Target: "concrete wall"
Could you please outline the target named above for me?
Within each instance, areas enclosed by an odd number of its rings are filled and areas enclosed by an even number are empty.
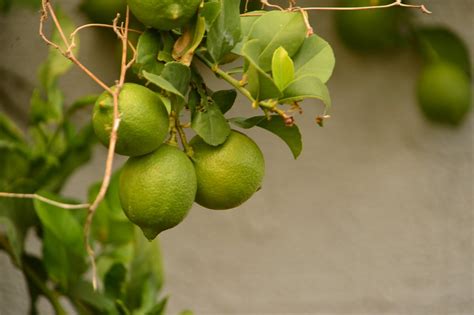
[[[411,52],[369,58],[354,55],[345,49],[334,35],[330,14],[320,12],[311,16],[315,30],[332,44],[337,58],[337,67],[330,84],[334,105],[331,118],[323,130],[315,125],[314,118],[321,110],[319,103],[304,103],[305,115],[297,119],[304,137],[304,152],[296,162],[281,141],[262,130],[250,131],[266,156],[267,174],[262,190],[240,208],[226,212],[215,212],[195,206],[185,222],[161,236],[166,274],[165,293],[171,295],[169,310],[171,315],[184,308],[191,308],[198,314],[256,315],[261,314],[381,314],[460,315],[474,314],[473,269],[473,115],[459,128],[453,129],[431,125],[420,115],[414,99],[414,87],[419,65]],[[9,16],[0,18],[0,65],[34,82],[34,70],[47,51],[36,36],[36,17],[26,12],[15,12]],[[446,23],[462,35],[473,50],[473,2],[469,0],[425,0],[426,5],[434,11],[434,15],[421,17],[424,21]],[[0,254],[0,315],[26,314],[27,300],[23,280],[4,254]],[[100,47],[94,32],[82,37],[85,62],[112,83],[115,74],[107,48]],[[88,183],[98,180],[103,168],[105,150],[98,147],[93,162],[73,177],[66,187],[66,194],[84,198]],[[82,74],[75,70],[63,83],[71,98],[99,90]],[[242,97],[234,110],[235,115],[252,114],[248,104]],[[16,100],[25,104],[28,94],[21,95]],[[64,1],[72,11],[77,1]],[[44,314],[51,312],[43,301]],[[300,5],[315,3],[301,0]],[[212,78],[215,85],[224,86]],[[34,250],[38,244],[28,244]]]

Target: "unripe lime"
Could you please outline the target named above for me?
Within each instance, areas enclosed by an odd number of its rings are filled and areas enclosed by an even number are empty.
[[[336,28],[343,42],[350,48],[363,51],[376,51],[398,46],[402,41],[403,36],[402,31],[402,27],[407,16],[408,12],[399,8],[389,8],[385,9],[358,10],[354,11],[341,11],[335,13]],[[337,2],[339,6],[350,7],[373,6],[384,5],[393,3],[393,0],[341,0]]]
[[[170,0],[128,0],[128,4],[132,12],[138,20],[147,26],[150,26],[162,30],[168,30],[181,27],[188,23],[195,14],[202,0],[182,0],[178,1]]]
[[[434,121],[442,123],[455,125],[460,123],[469,111],[471,107],[471,102],[472,92],[470,84],[470,80],[466,73],[453,64],[441,62],[429,65],[422,71],[418,83],[418,98],[419,104],[422,110],[428,118]]]
[[[117,135],[118,135],[115,152],[119,154],[130,156],[137,156],[149,153],[158,148],[163,142],[167,134],[169,127],[169,119],[167,111],[159,96],[154,92],[143,86],[131,83],[125,83],[121,91],[119,97],[119,110],[121,119]],[[113,98],[111,94],[106,91],[96,101],[93,113],[93,124],[94,130],[98,138],[104,145],[108,146],[113,123]]]
[[[177,225],[184,219],[193,204],[196,192],[196,177],[193,165],[185,153],[181,151],[176,147],[169,145],[162,145],[159,149],[152,153],[143,156],[130,158],[124,166],[120,176],[119,192],[121,204],[126,215],[130,220],[141,228],[147,238],[152,240],[161,232]]]
[[[201,205],[210,209],[228,209],[236,207],[248,200],[261,186],[264,174],[265,164],[263,154],[255,142],[245,135],[236,131],[232,131],[227,140],[222,145],[215,147],[207,144],[198,136],[194,137],[190,142],[194,152],[193,158],[197,176],[198,186],[196,197],[196,202]]]

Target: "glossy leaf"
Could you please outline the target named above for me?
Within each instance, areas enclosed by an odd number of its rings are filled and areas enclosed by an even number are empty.
[[[321,81],[317,76],[309,75],[299,77],[290,83],[284,91],[283,96],[279,101],[281,103],[291,103],[297,101],[301,101],[309,98],[318,99],[322,101],[327,108],[331,107],[331,101],[328,89]]]
[[[151,310],[146,313],[146,315],[164,315],[165,313],[166,307],[168,300],[168,298],[164,298],[164,299],[154,306]]]
[[[296,53],[305,40],[307,29],[301,12],[294,12],[271,11],[266,13],[253,23],[248,39],[258,39],[262,47],[261,52],[258,57],[258,65],[266,72],[270,71],[274,51],[281,46],[287,51],[291,58]]]
[[[179,90],[174,87],[173,84],[168,81],[161,76],[159,76],[145,71],[144,70],[143,75],[150,83],[152,83],[167,92],[177,96],[183,100],[184,100],[184,97]]]
[[[295,77],[301,77],[307,75],[312,75],[317,77],[324,83],[326,83],[332,75],[335,64],[335,58],[331,47],[327,42],[317,35],[313,35],[305,39],[300,49],[293,57],[295,68]]]
[[[189,67],[177,62],[168,62],[165,66],[161,75],[163,79],[171,83],[176,90],[180,92],[181,95],[186,95],[188,90],[191,77],[191,72]]]
[[[162,48],[161,40],[161,36],[159,32],[152,29],[147,29],[144,33],[140,35],[137,46],[137,58],[135,63],[133,67],[136,73],[140,76],[142,75],[142,71],[146,71],[154,74],[159,75],[163,69],[164,65],[162,62],[158,61],[158,55]]]
[[[246,75],[247,74],[248,85],[247,88],[252,95],[256,100],[262,100],[274,98],[278,98],[281,96],[281,92],[273,80],[264,70],[259,67],[257,59],[261,51],[262,46],[260,44],[259,40],[253,40],[246,43],[243,48],[242,52],[248,64]]]
[[[208,31],[207,40],[207,49],[210,55],[217,64],[221,61],[224,56],[229,53],[240,40],[241,36],[240,15],[239,11],[240,1],[238,0],[220,0],[220,6],[221,8],[219,14]]]
[[[216,19],[219,15],[221,8],[221,2],[217,0],[213,1],[207,2],[204,3],[202,8],[199,13],[199,15],[203,17],[205,20],[206,30],[209,30],[213,24]]]
[[[220,110],[222,114],[224,114],[230,110],[234,104],[237,96],[237,92],[233,89],[229,90],[222,90],[214,92],[211,97],[212,97],[213,101],[216,103]]]
[[[234,124],[242,128],[248,129],[257,126],[271,132],[279,137],[287,144],[291,151],[295,159],[299,156],[302,150],[302,144],[301,135],[299,129],[296,125],[291,126],[287,126],[281,116],[277,115],[272,115],[270,120],[265,116],[257,116],[249,118],[234,118],[229,120]]]
[[[221,144],[226,140],[230,133],[230,128],[229,124],[220,110],[218,106],[214,102],[210,102],[203,108],[197,109],[193,115],[192,122],[191,126],[196,133],[207,143],[213,146],[216,146]]]
[[[91,283],[83,280],[80,280],[71,287],[68,293],[73,299],[78,301],[89,309],[92,308],[92,310],[88,310],[87,314],[92,311],[93,314],[105,314],[116,315],[115,306],[113,300],[104,295],[99,292],[94,290]]]
[[[294,78],[294,67],[293,62],[286,51],[283,47],[279,47],[274,53],[272,61],[272,76],[275,83],[279,90],[283,91],[286,87]]]

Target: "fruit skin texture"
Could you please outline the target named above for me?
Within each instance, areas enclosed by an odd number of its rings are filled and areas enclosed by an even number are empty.
[[[453,64],[441,62],[433,64],[427,66],[422,72],[419,79],[417,88],[419,105],[426,116],[433,121],[446,124],[457,125],[462,122],[463,119],[469,111],[472,105],[471,102],[472,93],[470,85],[470,80],[466,73]]]
[[[133,157],[128,160],[122,169],[119,182],[119,195],[123,210],[130,221],[139,226],[149,240],[153,239],[161,232],[177,225],[186,217],[194,201],[197,185],[194,167],[187,155],[174,146],[164,144],[157,150],[150,154],[138,157]]]
[[[231,209],[240,205],[249,199],[261,186],[265,170],[265,164],[263,154],[255,142],[245,135],[236,131],[232,131],[227,140],[221,145],[216,147],[206,144],[198,135],[189,142],[195,152],[193,158],[197,176],[198,186],[196,197],[196,202],[201,205],[207,208],[217,210]]]
[[[159,147],[163,142],[167,134],[169,127],[169,117],[166,109],[159,96],[148,88],[137,84],[129,83],[125,83],[121,91],[119,97],[119,109],[121,120],[119,127],[116,148],[115,152],[122,155],[133,156],[143,155],[151,152]],[[93,124],[94,130],[98,138],[104,145],[108,146],[113,122],[113,98],[108,92],[104,92],[97,100],[93,112]]]
[[[402,38],[401,27],[407,17],[408,12],[400,8],[391,8],[387,9],[379,9],[356,11],[343,11],[335,13],[335,18],[336,28],[340,37],[345,44],[350,48],[364,52],[369,51],[377,51],[397,47],[403,42]],[[390,4],[394,0],[339,0],[338,6],[353,7],[383,5]]]
[[[195,14],[202,0],[182,0],[178,1],[172,0],[127,0],[130,9],[137,19],[147,26],[150,26],[162,30],[169,30],[183,26],[188,23]]]

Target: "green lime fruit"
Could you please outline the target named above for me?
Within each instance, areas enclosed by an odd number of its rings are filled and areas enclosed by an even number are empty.
[[[470,85],[470,80],[466,73],[453,64],[443,62],[439,62],[425,67],[419,78],[417,90],[419,105],[426,116],[433,121],[446,124],[457,125],[462,122],[463,119],[469,111],[472,105],[471,101],[472,95],[472,91]]]
[[[352,11],[341,11],[335,13],[336,29],[342,41],[350,48],[361,51],[376,51],[399,47],[403,42],[403,26],[408,16],[408,12],[400,8],[379,9]],[[347,7],[376,6],[390,4],[394,0],[339,0],[338,5]]]
[[[249,199],[261,186],[264,175],[265,165],[263,154],[255,142],[245,135],[236,131],[232,131],[228,138],[222,145],[215,147],[205,143],[198,135],[189,142],[194,151],[193,159],[197,177],[198,185],[196,197],[196,202],[201,205],[210,209],[221,210],[234,208],[240,205]]]
[[[151,152],[158,148],[164,141],[169,129],[169,119],[167,111],[161,99],[156,93],[145,87],[134,83],[125,83],[119,95],[119,101],[120,123],[117,135],[117,140],[115,152],[122,155],[133,156],[143,155]],[[111,94],[106,91],[96,101],[92,117],[94,131],[99,139],[104,145],[108,146],[113,122],[113,98]]]
[[[147,26],[162,30],[168,30],[181,27],[187,24],[195,14],[202,0],[183,0],[179,1],[169,0],[127,0],[128,4],[132,12],[138,20]]]
[[[105,23],[110,24],[116,17],[117,13],[120,13],[123,17],[126,10],[126,0],[84,0],[81,5],[80,8],[89,18],[92,21],[98,23]]]
[[[129,220],[140,227],[147,238],[151,241],[161,232],[177,225],[186,217],[194,201],[197,187],[195,169],[187,155],[174,146],[165,144],[157,150],[147,155],[130,158],[125,164],[120,175],[119,188],[119,194],[122,207]]]

